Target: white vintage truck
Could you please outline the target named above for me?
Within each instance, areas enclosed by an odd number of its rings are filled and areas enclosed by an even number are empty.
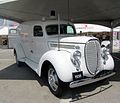
[[[16,57],[16,62],[19,66],[22,62],[24,62],[28,65],[41,77],[45,77],[48,82],[49,87],[52,93],[57,96],[61,96],[63,92],[64,86],[63,87],[64,84],[72,88],[78,87],[105,79],[115,74],[113,71],[114,67],[114,63],[113,59],[110,54],[108,49],[109,43],[105,45],[104,46],[104,42],[101,47],[98,39],[94,37],[78,36],[76,33],[75,28],[73,24],[66,21],[60,21],[58,24],[58,20],[48,20],[44,21],[35,21],[25,22],[20,25],[17,29],[17,31],[19,34],[19,38],[17,38],[16,42],[14,45],[14,53]]]

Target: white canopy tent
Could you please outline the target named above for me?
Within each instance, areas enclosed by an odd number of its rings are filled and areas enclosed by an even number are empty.
[[[61,19],[66,19],[71,21],[75,23],[91,23],[98,24],[113,28],[114,27],[118,25],[119,25],[120,17],[120,0],[0,0],[0,16],[9,19],[14,20],[18,22],[28,21],[31,20],[41,20],[42,17],[49,17],[50,12],[51,10],[55,10],[57,15],[59,12]]]

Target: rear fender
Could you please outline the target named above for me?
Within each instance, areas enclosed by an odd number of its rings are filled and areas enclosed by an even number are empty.
[[[22,62],[26,61],[25,60],[25,55],[22,45],[20,43],[16,43],[18,44],[14,45],[15,52],[17,56],[17,59]]]

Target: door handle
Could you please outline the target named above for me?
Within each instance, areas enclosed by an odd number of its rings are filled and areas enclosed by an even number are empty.
[[[33,50],[30,50],[31,53],[33,53]]]

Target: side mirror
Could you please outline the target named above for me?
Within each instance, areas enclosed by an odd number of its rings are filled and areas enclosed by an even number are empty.
[[[9,32],[10,35],[16,35],[17,34],[17,30],[15,29],[10,29]]]

